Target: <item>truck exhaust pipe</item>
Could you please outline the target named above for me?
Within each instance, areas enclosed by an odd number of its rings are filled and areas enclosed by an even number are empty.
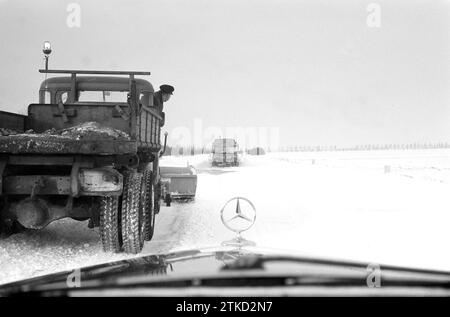
[[[159,157],[162,157],[165,153],[166,149],[167,141],[168,132],[166,131],[164,134],[164,143],[163,150],[160,152]]]

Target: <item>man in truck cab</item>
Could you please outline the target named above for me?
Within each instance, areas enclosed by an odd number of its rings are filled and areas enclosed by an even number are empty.
[[[161,115],[162,117],[161,127],[164,125],[165,121],[165,114],[163,111],[163,104],[168,101],[173,93],[174,89],[174,87],[169,85],[160,85],[160,90],[154,93],[153,98],[153,105]]]

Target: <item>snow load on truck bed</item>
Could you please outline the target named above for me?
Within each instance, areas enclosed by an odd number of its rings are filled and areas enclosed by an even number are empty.
[[[68,138],[77,140],[86,139],[94,139],[131,140],[128,134],[122,131],[108,127],[103,126],[96,122],[87,122],[72,127],[61,130],[51,129],[46,131],[42,133],[36,133],[31,130],[22,133],[9,129],[0,129],[2,136],[10,136],[37,137],[46,137],[52,136]]]
[[[0,139],[0,152],[16,154],[21,153],[47,154],[50,153],[73,154],[107,154],[130,153],[135,152],[136,145],[131,140],[128,134],[119,130],[104,126],[96,122],[87,122],[72,127],[60,130],[51,129],[41,133],[36,133],[31,130],[21,133],[8,129],[0,129],[1,134]]]

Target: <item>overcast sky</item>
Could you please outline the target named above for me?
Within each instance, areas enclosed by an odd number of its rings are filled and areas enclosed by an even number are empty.
[[[167,83],[175,86],[175,95],[166,105],[166,130],[172,132],[181,126],[193,130],[194,119],[201,119],[202,127],[271,127],[279,129],[280,145],[335,145],[342,146],[358,144],[450,141],[450,1],[321,1],[229,0],[100,1],[0,0],[0,110],[24,112],[28,104],[37,101],[39,84],[44,78],[36,70],[43,66],[42,42],[50,40],[54,48],[50,61],[50,68],[149,70],[153,74],[149,78],[155,87]],[[81,27],[67,27],[67,5],[77,2],[81,9]],[[369,27],[367,6],[373,2],[381,7],[381,27]]]

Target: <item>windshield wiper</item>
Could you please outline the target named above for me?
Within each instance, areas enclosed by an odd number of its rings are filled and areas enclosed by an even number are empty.
[[[225,272],[261,270],[266,271],[267,265],[271,263],[284,263],[314,266],[322,266],[327,267],[330,273],[316,274],[304,274],[301,270],[299,275],[294,277],[287,283],[293,285],[317,284],[326,285],[361,285],[362,282],[367,284],[367,278],[371,268],[369,263],[342,261],[290,256],[272,256],[246,255],[225,264],[220,270]],[[450,273],[441,271],[422,269],[409,268],[387,265],[378,265],[379,273],[382,277],[383,283],[392,286],[436,286],[450,288]],[[333,273],[333,269],[346,269],[340,274]]]
[[[221,270],[225,271],[232,270],[240,270],[261,269],[265,269],[265,264],[277,262],[286,263],[308,264],[315,265],[322,265],[345,268],[366,269],[370,263],[360,262],[333,260],[313,258],[292,256],[274,256],[256,255],[250,254],[238,258],[224,265]],[[426,269],[412,268],[388,265],[382,265],[383,270],[388,270],[393,272],[412,273],[418,273],[439,275],[450,279],[450,272],[439,271]]]

